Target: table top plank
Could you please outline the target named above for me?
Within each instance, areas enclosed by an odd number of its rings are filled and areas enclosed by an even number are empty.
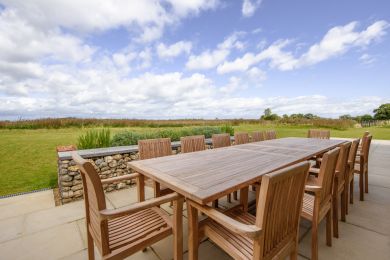
[[[315,155],[320,154],[337,146],[346,141],[333,139],[329,140],[304,138],[283,138],[271,140],[202,151],[130,162],[129,164],[132,169],[146,176],[155,180],[186,197],[190,198],[199,203],[205,204],[214,200],[233,191],[247,186],[260,179],[262,175],[266,174],[310,158]]]

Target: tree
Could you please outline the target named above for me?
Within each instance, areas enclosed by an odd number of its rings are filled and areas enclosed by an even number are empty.
[[[348,114],[343,115],[339,116],[339,119],[347,120],[351,120],[352,118],[352,116]]]
[[[267,117],[271,116],[272,112],[270,108],[266,108],[264,111],[264,116]]]
[[[304,118],[308,119],[312,119],[317,118],[317,116],[311,113],[308,113],[304,115]]]
[[[264,110],[264,115],[261,116],[261,119],[264,120],[272,120],[270,121],[276,120],[280,118],[277,114],[272,114],[272,112],[270,108],[268,108]]]
[[[375,112],[374,118],[378,120],[389,120],[390,118],[390,103],[386,103],[379,106],[379,108],[373,110],[374,114]]]
[[[361,121],[369,121],[373,120],[373,117],[371,115],[367,114],[361,116]]]

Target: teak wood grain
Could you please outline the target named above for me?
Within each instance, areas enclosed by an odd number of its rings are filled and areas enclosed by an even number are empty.
[[[323,153],[345,142],[344,140],[331,140],[300,138],[282,138],[227,147],[177,155],[137,161],[129,163],[130,167],[137,172],[142,174],[162,184],[184,196],[200,204],[204,205],[232,192],[248,186],[261,179],[262,175],[269,173],[308,159],[315,155]]]

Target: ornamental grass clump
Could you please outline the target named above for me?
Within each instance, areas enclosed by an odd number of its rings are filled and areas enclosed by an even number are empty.
[[[78,149],[87,149],[98,148],[109,147],[111,143],[111,138],[110,129],[103,128],[103,129],[98,130],[94,129],[88,130],[86,133],[79,136],[77,145]]]

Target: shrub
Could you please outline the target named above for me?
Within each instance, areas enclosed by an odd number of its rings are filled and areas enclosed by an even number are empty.
[[[234,135],[234,128],[230,125],[226,124],[221,127],[221,132],[225,133],[229,133],[231,136]]]
[[[221,129],[218,127],[204,126],[206,127],[198,127],[177,129],[171,130],[173,129],[163,129],[156,132],[148,132],[140,133],[127,131],[116,134],[113,138],[111,144],[112,146],[116,146],[137,145],[138,141],[143,139],[164,138],[171,138],[171,141],[179,141],[181,136],[201,135],[205,135],[206,138],[210,138],[213,134],[222,133]]]
[[[91,129],[93,130],[88,130],[86,133],[79,136],[78,141],[77,147],[80,149],[87,149],[96,148],[109,147],[111,143],[110,136],[110,130],[108,129],[103,129],[99,130]]]

